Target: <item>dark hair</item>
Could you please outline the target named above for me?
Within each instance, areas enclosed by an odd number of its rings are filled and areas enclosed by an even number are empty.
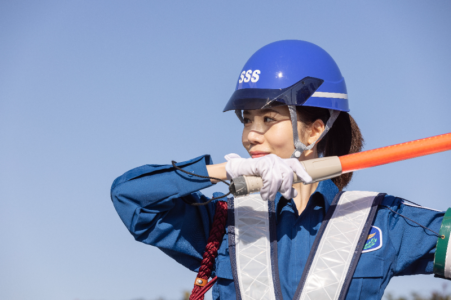
[[[317,149],[319,156],[339,156],[358,152],[362,151],[364,139],[358,126],[354,119],[346,112],[341,112],[329,131],[317,145]],[[321,108],[304,106],[298,106],[297,111],[301,122],[308,126],[309,126],[315,121],[319,119],[321,120],[326,124],[330,115],[329,110]],[[335,185],[341,190],[348,185],[351,180],[353,173],[351,172],[332,179]]]

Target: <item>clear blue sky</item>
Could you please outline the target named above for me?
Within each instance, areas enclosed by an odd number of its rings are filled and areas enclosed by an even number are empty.
[[[0,225],[0,299],[17,300],[99,300],[126,300],[140,297],[178,299],[182,290],[191,288],[195,274],[184,269],[158,250],[134,241],[113,209],[109,196],[112,181],[127,170],[147,163],[166,164],[209,153],[215,162],[222,162],[225,154],[233,152],[246,155],[240,143],[241,125],[233,113],[222,113],[244,63],[261,46],[282,39],[302,39],[318,44],[334,57],[346,79],[352,114],[362,128],[368,149],[450,132],[451,34],[451,2],[447,0],[313,1],[60,1],[5,1],[0,1]],[[451,205],[449,193],[451,153],[444,153],[358,172],[349,189],[387,192],[443,211]],[[440,288],[445,281],[428,275],[393,279],[386,290],[405,295],[413,290],[425,293]],[[215,190],[224,191],[225,187],[218,185],[205,191],[209,196]]]

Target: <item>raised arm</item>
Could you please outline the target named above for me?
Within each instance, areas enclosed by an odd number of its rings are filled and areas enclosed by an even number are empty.
[[[215,202],[205,206],[190,206],[185,202],[204,202],[209,199],[198,191],[212,185],[210,179],[204,179],[189,175],[174,169],[172,165],[145,165],[129,171],[115,180],[111,189],[111,199],[122,221],[136,240],[157,247],[180,263],[192,270],[196,270],[200,264],[212,222],[215,210]],[[209,154],[188,161],[177,163],[179,167],[189,172],[201,175],[208,176],[207,166],[212,163]]]

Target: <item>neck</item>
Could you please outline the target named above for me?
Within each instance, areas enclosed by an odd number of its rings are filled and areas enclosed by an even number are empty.
[[[308,203],[310,196],[316,191],[318,184],[318,182],[306,185],[302,183],[298,183],[293,185],[293,186],[296,190],[298,192],[297,196],[293,199],[294,201],[299,215],[304,211]]]
[[[304,211],[307,205],[311,195],[315,192],[318,186],[318,182],[310,184],[297,183],[292,186],[295,188],[298,194],[295,198],[293,198],[299,215]],[[317,158],[318,156],[315,146],[312,150],[308,150],[303,153],[299,160],[307,160]]]

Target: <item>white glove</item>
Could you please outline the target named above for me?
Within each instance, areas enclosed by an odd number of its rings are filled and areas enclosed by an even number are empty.
[[[236,154],[232,153],[225,156],[226,161],[227,159],[226,170],[228,179],[232,179],[242,175],[260,176],[263,181],[263,186],[260,192],[263,200],[274,200],[278,191],[282,194],[284,198],[289,199],[296,197],[297,191],[292,187],[293,183],[293,173],[294,171],[304,183],[310,183],[312,179],[305,170],[304,168],[296,158],[283,159],[274,154],[270,154],[265,156],[253,159],[251,158],[245,159]]]

